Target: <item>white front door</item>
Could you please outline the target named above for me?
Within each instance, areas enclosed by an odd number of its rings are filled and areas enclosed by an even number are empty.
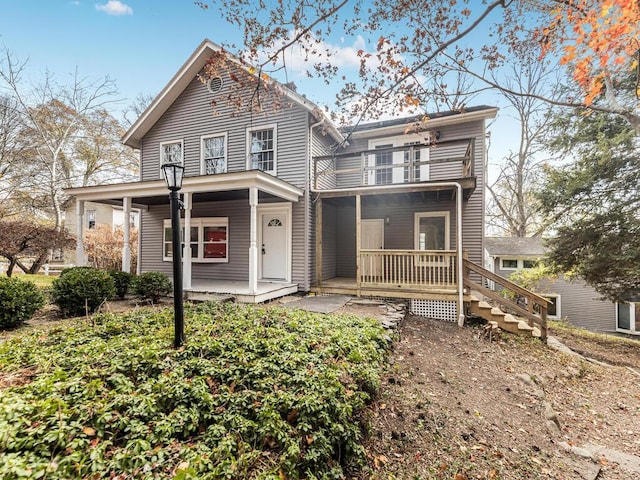
[[[287,260],[288,244],[287,233],[287,212],[267,212],[261,214],[261,253],[258,254],[261,258],[261,276],[263,279],[276,280],[286,280],[288,263]]]
[[[361,220],[361,249],[367,249],[382,250],[384,247],[384,219],[369,219],[367,220]],[[361,275],[366,276],[380,277],[382,270],[382,258],[378,256],[373,257],[369,256],[365,256],[361,266]]]

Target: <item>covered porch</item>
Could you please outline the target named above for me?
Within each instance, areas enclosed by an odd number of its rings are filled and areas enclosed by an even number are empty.
[[[248,171],[185,177],[180,193],[182,201],[181,221],[183,245],[191,248],[183,248],[183,288],[185,292],[209,293],[232,295],[239,301],[255,303],[295,292],[299,287],[292,277],[292,209],[293,204],[297,202],[303,193],[301,189],[261,171]],[[126,214],[134,206],[143,212],[138,246],[140,271],[162,271],[171,276],[172,248],[167,240],[170,236],[168,190],[163,180],[69,189],[68,193],[75,196],[78,220],[75,233],[82,239],[84,227],[84,202],[90,201],[122,206]],[[130,264],[130,250],[124,241],[122,269],[128,272]],[[76,253],[76,265],[86,264],[82,242],[78,242]],[[270,231],[279,231],[274,238],[267,237],[267,223]],[[129,225],[124,222],[125,238],[130,237]]]
[[[459,317],[463,311],[463,244],[462,206],[475,187],[475,178],[464,178],[460,180],[424,182],[417,184],[375,186],[317,192],[315,200],[316,236],[315,280],[311,291],[321,294],[339,294],[456,302]]]

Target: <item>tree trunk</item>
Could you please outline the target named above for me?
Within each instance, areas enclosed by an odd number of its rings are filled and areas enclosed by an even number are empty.
[[[13,270],[16,264],[16,260],[13,258],[9,258],[9,262],[6,273],[7,277],[11,277],[13,272]]]
[[[42,266],[45,262],[47,257],[47,253],[43,253],[35,260],[29,269],[24,273],[33,274],[37,274]]]

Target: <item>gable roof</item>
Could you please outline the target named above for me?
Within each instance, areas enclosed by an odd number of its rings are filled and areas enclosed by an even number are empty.
[[[521,256],[540,257],[546,254],[543,239],[538,237],[486,237],[484,241],[484,245],[488,255],[493,257],[514,256]]]
[[[121,141],[126,145],[135,148],[139,148],[143,137],[161,117],[191,82],[206,64],[207,60],[214,52],[223,50],[220,46],[205,38],[173,77],[123,136]],[[327,132],[338,142],[344,141],[344,137],[330,120],[324,114],[319,107],[299,94],[282,84],[278,83],[279,89],[291,100],[307,110],[320,122],[324,122]],[[243,65],[235,56],[228,55],[229,59],[239,65]]]

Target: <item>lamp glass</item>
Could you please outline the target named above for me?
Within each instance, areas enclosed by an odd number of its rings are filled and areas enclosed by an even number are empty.
[[[182,188],[182,184],[184,173],[184,166],[179,163],[166,163],[161,166],[164,175],[167,186],[169,190],[179,190]]]

